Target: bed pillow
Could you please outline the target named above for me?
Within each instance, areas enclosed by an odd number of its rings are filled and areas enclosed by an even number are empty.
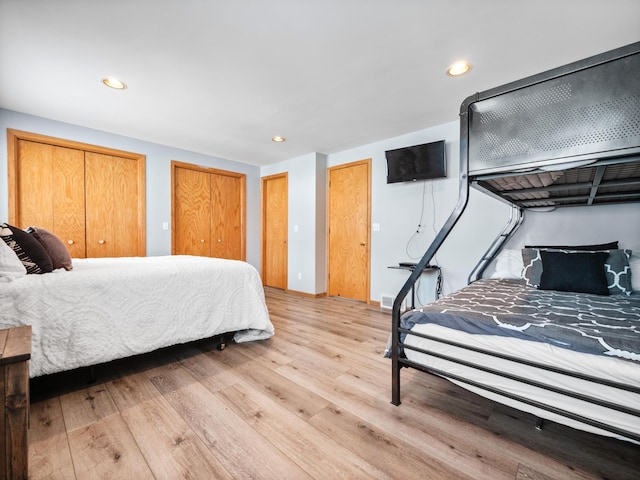
[[[541,275],[542,275],[542,260],[540,254],[541,249],[535,248],[530,248],[526,247],[521,250],[523,263],[522,277],[528,286],[536,288],[539,288]]]
[[[525,248],[550,249],[563,250],[585,251],[589,251],[610,250],[618,249],[618,240],[613,242],[602,244],[585,245],[575,246],[533,246],[525,245],[524,249]]]
[[[632,255],[629,260],[631,280],[631,284],[632,290],[640,292],[640,256],[636,255]]]
[[[9,281],[26,275],[26,269],[15,253],[5,242],[0,240],[0,281]]]
[[[40,227],[29,227],[26,231],[36,238],[45,249],[51,258],[53,269],[63,268],[68,271],[73,268],[70,254],[62,240],[50,231]]]
[[[605,271],[610,295],[620,294],[631,295],[633,290],[632,283],[632,272],[630,264],[631,250],[623,249],[609,250],[609,255],[605,262]]]
[[[608,256],[608,252],[589,252],[571,253],[559,251],[540,250],[543,268],[540,284],[540,289],[594,294],[601,295],[609,295],[609,289],[607,285],[607,278],[605,272],[605,262]]]
[[[491,278],[506,279],[518,279],[522,278],[523,260],[521,252],[517,250],[513,250],[505,249],[500,252],[496,258],[495,272],[492,274]]]
[[[632,279],[629,261],[631,254],[630,250],[617,249],[613,250],[601,250],[608,255],[605,261],[605,273],[610,295],[623,294],[630,295],[633,289],[631,283]],[[539,252],[546,251],[552,251],[568,253],[581,253],[581,250],[566,250],[530,248],[525,248],[521,251],[524,265],[522,275],[527,285],[540,289],[540,283],[543,270],[542,258]]]
[[[28,274],[38,274],[51,272],[53,269],[51,259],[42,245],[31,235],[25,231],[5,223],[0,224],[0,236],[5,243],[13,250],[25,267]]]

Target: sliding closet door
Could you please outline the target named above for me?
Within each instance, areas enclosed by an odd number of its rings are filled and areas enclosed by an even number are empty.
[[[211,229],[212,233],[211,242],[211,256],[220,258],[240,260],[244,259],[243,232],[242,202],[243,204],[244,178],[218,173],[211,173]]]
[[[136,256],[138,251],[138,239],[140,235],[138,221],[137,200],[139,196],[138,190],[137,173],[138,166],[136,160],[89,152],[85,153],[85,163],[86,189],[85,197],[86,207],[86,242],[87,257],[119,257]]]
[[[246,209],[245,205],[246,175],[174,161],[172,165],[172,253],[203,256],[209,256],[228,259],[245,260],[246,256],[245,237],[245,225]]]
[[[73,258],[127,256],[146,256],[145,159],[144,155],[11,129],[7,129],[9,206],[9,222],[19,227],[38,226],[51,231],[64,242]]]
[[[52,231],[64,241],[72,258],[81,258],[86,256],[86,244],[85,197],[84,152],[77,150],[59,147],[54,147],[53,157],[54,185],[53,203],[54,209],[54,223]]]
[[[208,173],[188,168],[173,167],[173,205],[172,218],[173,232],[172,253],[178,255],[186,255],[209,256],[211,249],[210,245],[211,231],[210,219],[211,215],[210,178]]]
[[[52,232],[64,241],[72,257],[79,258],[85,257],[84,151],[24,140],[18,140],[18,174],[15,180],[18,192],[16,218],[13,220],[18,227],[39,226]]]

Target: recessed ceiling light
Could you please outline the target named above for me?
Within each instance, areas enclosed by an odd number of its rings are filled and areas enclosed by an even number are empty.
[[[109,78],[104,78],[102,81],[105,85],[111,88],[116,89],[122,90],[127,88],[126,84],[120,80],[112,77],[107,77]]]
[[[464,61],[458,61],[453,64],[447,69],[446,74],[449,76],[458,76],[463,75],[467,73],[471,70],[472,66],[468,62]]]
[[[277,143],[281,143],[286,141],[286,138],[279,136],[274,136],[273,138],[272,136],[272,141]]]

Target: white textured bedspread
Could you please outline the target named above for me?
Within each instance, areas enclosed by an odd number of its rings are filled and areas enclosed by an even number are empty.
[[[255,268],[246,262],[194,256],[166,256],[122,258],[74,259],[72,271],[57,270],[44,275],[30,275],[8,282],[0,282],[0,329],[20,325],[31,325],[33,333],[32,355],[30,365],[31,377],[97,364],[227,332],[238,331],[233,339],[238,342],[265,339],[273,336],[274,330],[268,314],[261,280]]]

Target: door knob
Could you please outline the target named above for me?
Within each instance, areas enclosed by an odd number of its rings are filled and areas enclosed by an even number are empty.
[[[361,242],[360,244],[361,246],[365,246],[367,244],[365,242]]]
[[[102,239],[97,242],[100,244],[104,244],[105,242],[106,241]]]
[[[200,243],[205,243],[205,241],[206,240],[202,239],[201,238]]]
[[[69,245],[73,245],[74,243],[74,241],[70,239],[70,240],[67,241],[67,242]]]
[[[217,240],[218,243],[222,243],[222,240],[220,239]]]

